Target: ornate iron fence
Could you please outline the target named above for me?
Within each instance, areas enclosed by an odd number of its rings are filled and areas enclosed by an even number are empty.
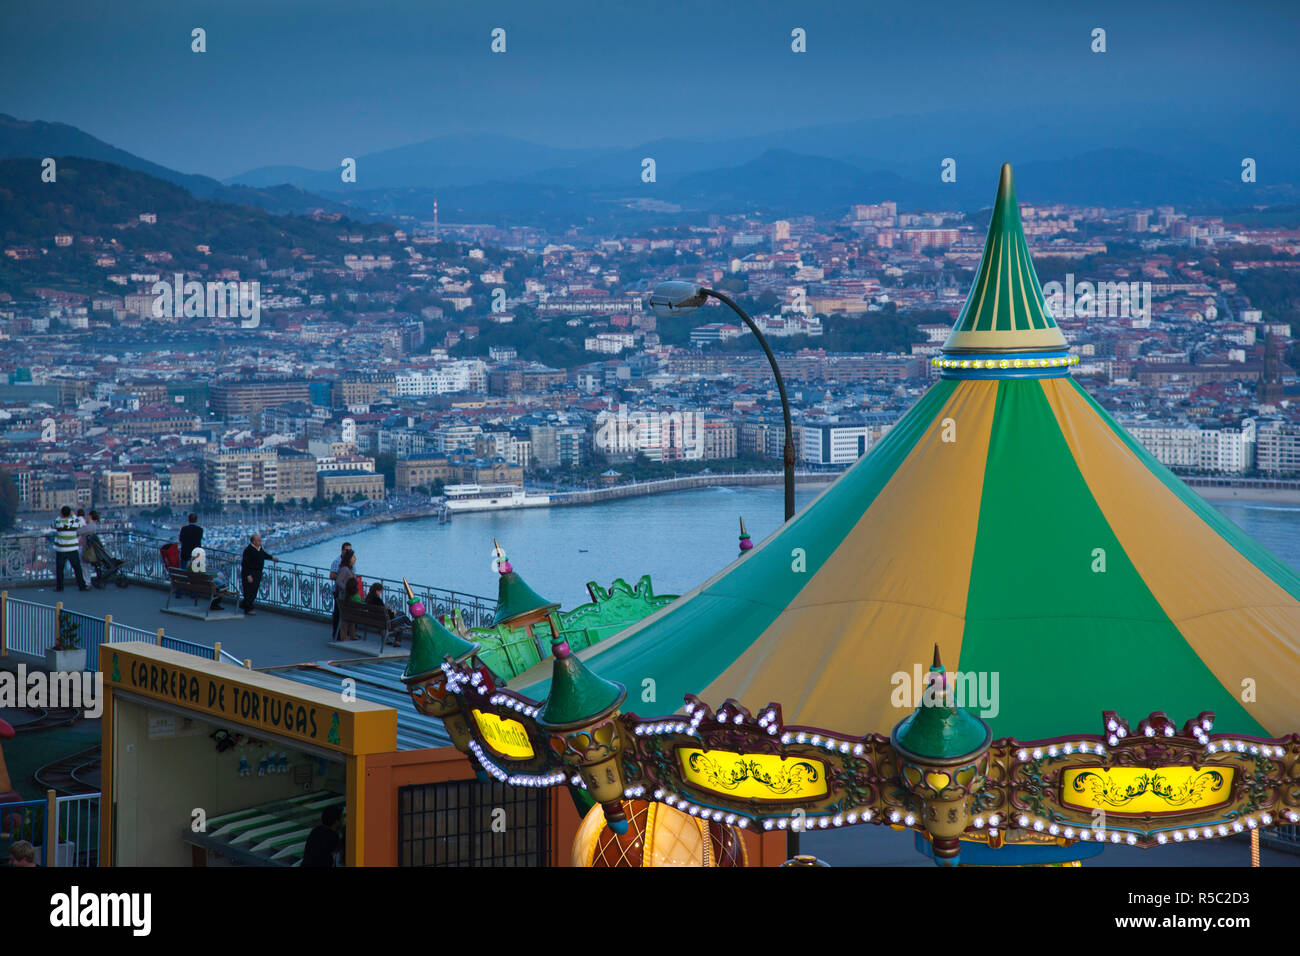
[[[328,570],[282,559],[276,563],[267,562],[257,598],[258,602],[270,608],[303,613],[329,620],[333,610],[333,585]],[[111,532],[101,536],[112,553],[125,562],[123,570],[133,579],[165,587],[167,576],[160,549],[169,542],[132,532]],[[417,597],[435,617],[459,610],[468,627],[489,626],[495,614],[495,599],[413,583],[411,587]],[[208,572],[221,578],[230,590],[240,592],[240,554],[205,547]],[[367,582],[380,581],[383,585],[385,603],[398,613],[406,611],[405,592],[401,581],[365,576]]]
[[[0,581],[17,583],[53,580],[54,566],[52,535],[36,534],[6,536],[0,539]]]

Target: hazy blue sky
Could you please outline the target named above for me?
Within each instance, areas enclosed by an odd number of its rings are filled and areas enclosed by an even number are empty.
[[[0,8],[0,113],[72,124],[116,146],[174,168],[222,177],[266,164],[334,168],[339,159],[455,132],[498,132],[558,146],[628,146],[664,136],[713,139],[825,123],[956,108],[1001,110],[1019,102],[1036,110],[1204,102],[1206,119],[1237,108],[1291,109],[1300,79],[1300,2],[1057,3],[809,2],[531,2],[521,3],[355,0],[72,2],[5,0]],[[507,29],[507,53],[494,55],[488,48],[493,27]],[[807,30],[808,53],[792,54],[789,35],[796,26]],[[206,28],[208,53],[190,52],[191,28]],[[1090,31],[1106,28],[1108,53],[1090,53]]]

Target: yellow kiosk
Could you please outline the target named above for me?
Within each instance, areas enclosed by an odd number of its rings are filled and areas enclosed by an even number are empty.
[[[227,862],[291,862],[309,828],[319,822],[320,808],[334,802],[345,803],[345,865],[364,863],[367,757],[396,751],[397,715],[395,709],[356,699],[341,680],[338,693],[141,642],[101,644],[99,665],[106,695],[102,734],[101,860],[116,866],[207,865],[214,851]]]

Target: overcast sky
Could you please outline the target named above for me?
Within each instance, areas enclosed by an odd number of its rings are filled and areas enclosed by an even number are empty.
[[[178,170],[224,177],[261,165],[337,166],[339,156],[356,156],[445,134],[491,131],[557,146],[628,146],[661,137],[722,138],[825,123],[965,107],[1000,110],[1020,103],[1030,109],[1204,103],[1207,125],[1220,112],[1244,107],[1292,110],[1300,73],[1300,2],[1277,2],[901,3],[672,0],[521,3],[358,0],[229,0],[51,3],[46,0],[3,0],[0,4],[0,113],[74,125],[109,143]],[[192,28],[207,29],[207,53],[190,52]],[[1107,53],[1090,52],[1094,27],[1106,29]],[[490,32],[506,29],[506,53],[492,54]],[[807,53],[791,52],[791,30],[807,32]]]

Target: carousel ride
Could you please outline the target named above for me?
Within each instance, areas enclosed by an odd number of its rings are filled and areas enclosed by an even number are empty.
[[[576,865],[745,865],[744,832],[825,830],[867,824],[914,830],[920,848],[940,864],[1078,861],[1108,844],[1150,848],[1300,823],[1300,578],[1148,455],[1071,377],[1075,357],[1045,303],[1021,228],[1010,167],[1004,165],[982,260],[963,310],[934,365],[939,380],[868,455],[758,547],[743,532],[738,560],[698,588],[579,653],[567,643],[554,606],[527,587],[508,562],[500,562],[500,616],[552,644],[550,656],[506,681],[480,661],[480,645],[442,626],[413,601],[414,641],[404,679],[419,712],[443,720],[455,744],[482,774],[516,787],[567,787],[587,812],[572,855]]]

